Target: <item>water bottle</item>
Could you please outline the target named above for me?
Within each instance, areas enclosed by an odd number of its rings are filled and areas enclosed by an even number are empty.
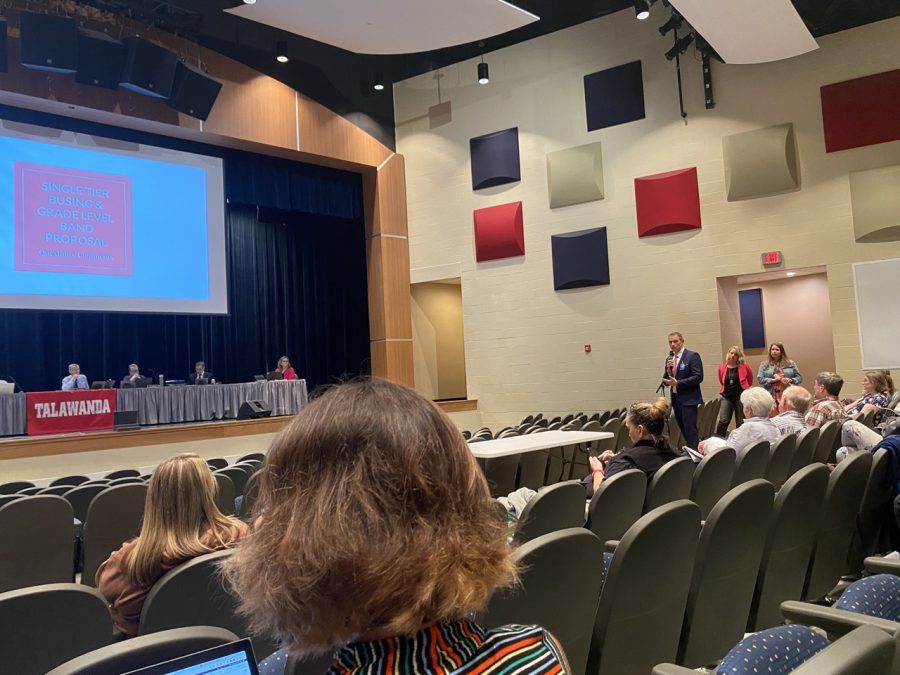
[[[164,374],[159,374],[158,378],[159,380],[159,384],[160,386],[164,386],[165,383]]]

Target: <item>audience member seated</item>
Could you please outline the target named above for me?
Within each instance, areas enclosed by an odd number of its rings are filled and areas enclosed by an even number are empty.
[[[589,457],[591,474],[581,480],[587,491],[587,497],[591,498],[604,479],[625,470],[638,469],[645,473],[649,481],[663,465],[679,456],[671,447],[664,432],[671,410],[669,403],[664,398],[660,398],[654,403],[637,403],[631,406],[625,418],[625,423],[632,446],[618,453],[608,450],[604,452],[598,457]]]
[[[843,406],[838,399],[843,385],[843,380],[841,376],[833,372],[824,371],[817,374],[815,380],[813,392],[815,400],[812,406],[806,414],[805,421],[809,428],[819,428],[827,422],[833,420],[842,420],[847,416]]]
[[[888,388],[888,383],[886,377],[879,371],[868,371],[865,374],[862,384],[862,392],[859,398],[845,406],[845,411],[849,414],[854,414],[882,408],[886,407],[889,399],[887,394]]]
[[[298,377],[293,369],[287,356],[282,356],[279,360],[275,372],[281,373],[284,380],[296,380]]]
[[[745,450],[760,441],[775,442],[780,436],[779,430],[768,416],[774,406],[775,402],[771,394],[761,387],[751,387],[742,393],[740,399],[745,419],[743,424],[738,428],[733,430],[724,441],[718,437],[712,437],[701,442],[698,451],[701,455],[713,452],[724,447],[729,447],[735,450],[738,457],[742,456]]]
[[[116,629],[127,637],[136,635],[144,601],[154,583],[172,568],[195,557],[232,546],[245,535],[247,527],[242,521],[224,516],[215,505],[217,483],[205,460],[191,452],[168,458],[156,467],[149,482],[141,531],[138,537],[127,542],[99,567],[96,574],[97,587],[109,603]]]
[[[262,470],[257,506],[260,517],[224,568],[254,629],[265,635],[279,635],[292,653],[334,652],[332,673],[417,672],[421,673],[476,672],[486,675],[509,672],[511,662],[520,673],[570,672],[560,647],[551,634],[536,626],[508,626],[486,630],[466,617],[483,607],[496,588],[515,583],[517,573],[505,523],[492,500],[484,477],[460,433],[441,410],[409,388],[382,380],[361,380],[333,387],[302,410],[273,443]]]
[[[842,446],[837,450],[835,462],[839,463],[851,454],[861,451],[868,451],[873,453],[882,448],[888,449],[893,456],[890,466],[892,471],[896,470],[900,472],[900,453],[900,435],[900,418],[896,418],[885,425],[883,435],[854,420],[845,421],[841,429],[841,438]]]
[[[758,370],[757,379],[760,385],[773,396],[776,404],[780,401],[781,394],[789,385],[802,383],[802,376],[795,362],[788,358],[783,343],[772,343],[769,348],[767,360],[762,361]]]
[[[68,366],[69,375],[63,378],[61,388],[63,390],[89,389],[90,387],[86,376],[80,372],[80,365],[73,363]]]
[[[810,405],[812,395],[804,388],[793,385],[784,390],[778,408],[779,414],[771,418],[782,436],[793,434],[799,436],[807,427],[804,416]]]

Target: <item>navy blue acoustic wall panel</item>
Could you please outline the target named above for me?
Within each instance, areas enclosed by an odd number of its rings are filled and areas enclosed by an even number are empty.
[[[635,61],[626,64],[584,76],[584,86],[587,126],[587,130],[591,131],[645,118],[641,61]]]
[[[554,290],[561,290],[610,284],[608,253],[607,231],[606,227],[602,227],[551,236],[554,284]]]
[[[766,346],[762,299],[762,289],[757,288],[738,291],[743,349],[762,348]]]
[[[8,68],[7,45],[7,23],[4,18],[0,17],[0,72],[7,72]]]
[[[518,129],[515,127],[470,139],[470,156],[473,190],[520,181],[520,162],[518,140]]]

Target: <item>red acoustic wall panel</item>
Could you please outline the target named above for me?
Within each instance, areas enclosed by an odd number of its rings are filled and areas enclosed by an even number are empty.
[[[476,261],[480,262],[517,256],[525,254],[522,207],[521,201],[474,210],[474,225]]]
[[[638,232],[639,237],[670,233],[685,230],[701,228],[699,193],[696,167],[693,167],[634,179]]]
[[[882,143],[900,139],[900,69],[820,87],[826,152],[832,152]]]

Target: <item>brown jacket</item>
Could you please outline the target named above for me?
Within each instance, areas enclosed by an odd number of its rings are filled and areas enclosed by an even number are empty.
[[[136,538],[127,542],[110,556],[98,569],[95,578],[97,587],[107,600],[116,629],[128,637],[136,636],[144,602],[152,586],[139,586],[132,583],[125,573],[125,564],[138,539]],[[244,537],[247,531],[247,524],[234,518],[232,531],[222,535],[228,548]],[[170,570],[186,561],[165,556],[162,561],[156,576],[157,580]],[[225,548],[207,531],[200,535],[200,541],[213,552]]]

